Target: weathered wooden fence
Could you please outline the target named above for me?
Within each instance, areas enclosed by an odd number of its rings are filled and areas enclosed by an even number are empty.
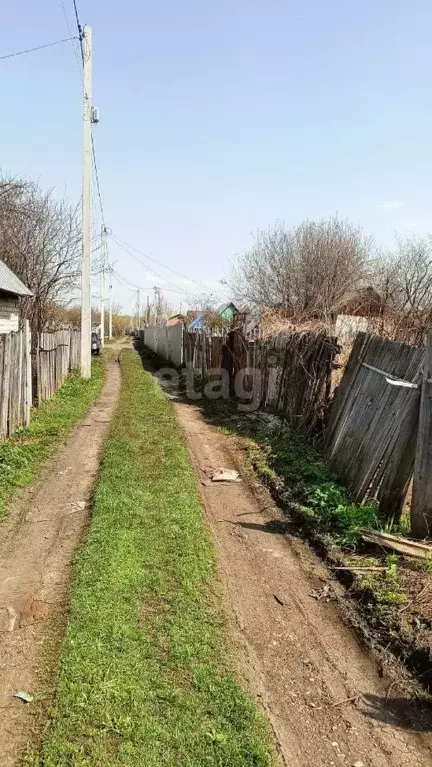
[[[0,438],[4,438],[14,433],[18,428],[29,426],[31,409],[35,401],[36,394],[38,403],[51,398],[64,382],[69,373],[78,366],[80,358],[80,331],[60,331],[53,333],[43,333],[39,335],[34,361],[31,352],[31,336],[28,322],[26,321],[22,330],[0,335]]]
[[[164,359],[173,363],[174,365],[179,366],[183,364],[183,325],[179,324],[171,326],[154,326],[139,330],[138,335],[147,347]]]
[[[183,361],[185,365],[191,366],[195,374],[204,378],[210,375],[218,374],[223,366],[223,350],[226,334],[211,334],[207,332],[185,332],[183,336]]]
[[[281,333],[270,339],[247,340],[240,329],[228,333],[186,332],[181,324],[173,327],[147,328],[140,331],[139,336],[147,346],[164,359],[191,367],[195,374],[204,378],[220,374],[222,369],[227,372],[230,392],[235,393],[242,392],[246,399],[250,396],[255,404],[281,414],[288,422],[312,431],[322,426],[330,400],[332,365],[339,348],[334,340],[323,335],[311,333]]]
[[[28,322],[26,322],[23,330],[0,335],[0,437],[3,438],[13,433],[17,428],[30,425],[30,411],[32,403],[32,380],[30,346],[30,332]]]
[[[260,406],[279,414],[290,424],[315,433],[323,428],[326,414],[330,401],[332,368],[335,358],[339,351],[336,341],[324,335],[310,332],[281,332],[272,337],[250,341],[245,340],[241,332],[236,330],[229,334],[224,352],[224,367],[228,365],[230,381],[234,381],[234,386],[230,388],[235,392],[235,382],[240,374],[245,378],[249,387],[254,393],[254,402]]]
[[[420,384],[425,349],[417,349],[370,334],[359,333],[354,344],[343,379],[333,401],[326,436],[326,446],[330,462],[339,476],[359,503],[369,499],[378,499],[383,516],[397,517],[401,510],[412,475],[415,457],[420,397]]]
[[[63,330],[50,333],[43,333],[39,335],[36,351],[36,363],[37,397],[39,402],[50,399],[63,384],[71,371],[79,365],[81,336],[78,330]]]
[[[425,348],[417,348],[364,332],[358,333],[341,382],[332,401],[332,372],[339,349],[335,339],[312,333],[281,333],[270,339],[247,340],[239,330],[233,330],[225,336],[211,336],[207,333],[184,333],[181,327],[176,336],[178,347],[175,355],[168,343],[172,361],[179,359],[203,377],[225,369],[228,375],[231,392],[238,394],[235,383],[241,375],[241,394],[250,393],[256,407],[264,407],[280,415],[288,422],[315,434],[322,432],[330,464],[358,502],[378,501],[382,515],[387,518],[397,518],[403,507],[409,487],[413,479],[412,531],[418,538],[432,534],[432,334],[429,340],[428,362],[425,367]],[[153,336],[145,330],[144,341]]]

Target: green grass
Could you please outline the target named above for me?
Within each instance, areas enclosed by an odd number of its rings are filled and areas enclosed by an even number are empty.
[[[91,380],[85,381],[77,375],[73,374],[50,401],[42,403],[41,407],[32,409],[30,427],[16,431],[12,436],[0,444],[0,519],[7,511],[7,504],[15,489],[25,487],[34,479],[43,464],[69,432],[77,420],[81,418],[100,392],[103,385],[103,369],[100,360],[93,360]]]
[[[379,525],[377,505],[373,504],[364,506],[355,503],[326,463],[321,452],[304,433],[285,424],[270,428],[261,422],[234,416],[223,404],[209,414],[210,420],[223,428],[225,432],[238,434],[243,439],[248,459],[264,480],[284,480],[279,495],[284,505],[304,517],[310,526],[347,551],[355,551],[361,539],[361,528]]]
[[[105,447],[89,535],[77,558],[68,632],[62,648],[57,695],[44,742],[38,754],[29,755],[26,763],[46,767],[133,767],[267,767],[274,764],[267,727],[253,700],[239,686],[227,642],[211,539],[206,526],[184,439],[175,419],[172,405],[142,368],[137,354],[127,351],[122,354],[123,379],[120,399]]]
[[[353,502],[347,490],[341,486],[319,452],[311,443],[307,437],[294,429],[285,428],[270,436],[267,448],[270,453],[270,463],[275,472],[285,480],[284,500],[302,505],[310,514],[320,532],[332,535],[333,539],[341,546],[350,549],[355,549],[360,537],[362,527],[375,527],[379,521],[376,505],[360,505]]]

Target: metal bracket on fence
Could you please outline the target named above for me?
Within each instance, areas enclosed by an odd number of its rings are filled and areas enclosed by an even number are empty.
[[[419,385],[415,383],[407,381],[403,379],[398,378],[390,374],[367,363],[363,362],[362,366],[385,377],[386,382],[391,385],[405,388],[418,389]]]

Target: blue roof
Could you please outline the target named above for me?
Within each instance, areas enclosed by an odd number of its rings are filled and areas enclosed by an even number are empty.
[[[193,319],[189,325],[189,329],[191,330],[195,330],[204,329],[207,325],[207,321],[205,317],[205,313],[203,312],[202,312]]]

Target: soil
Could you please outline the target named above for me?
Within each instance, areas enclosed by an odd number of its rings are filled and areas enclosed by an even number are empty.
[[[19,764],[22,750],[34,725],[35,707],[13,696],[19,690],[38,696],[38,688],[45,673],[44,662],[53,645],[58,648],[62,632],[57,629],[65,624],[68,602],[68,585],[74,554],[87,527],[91,495],[98,469],[100,452],[120,388],[120,366],[114,358],[107,362],[106,381],[101,395],[82,421],[76,426],[64,444],[44,468],[36,481],[17,497],[9,509],[8,516],[0,525],[0,750],[2,767],[12,767]]]
[[[241,471],[241,483],[211,482],[211,470],[223,467],[241,469],[242,463],[235,441],[206,422],[199,408],[178,397],[174,402],[178,418],[184,430],[199,483],[208,521],[216,544],[227,609],[232,618],[234,637],[247,683],[264,708],[272,727],[281,764],[291,767],[347,765],[371,767],[413,767],[432,763],[432,713],[428,705],[411,700],[406,675],[402,669],[394,669],[388,679],[341,617],[340,605],[347,600],[343,588],[305,543],[287,533],[286,520],[265,489]]]

